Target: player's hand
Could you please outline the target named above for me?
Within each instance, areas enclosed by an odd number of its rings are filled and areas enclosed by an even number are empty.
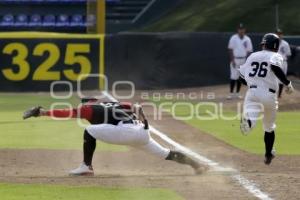
[[[291,82],[290,82],[288,86],[287,84],[286,91],[287,94],[292,94],[294,92],[294,88]]]

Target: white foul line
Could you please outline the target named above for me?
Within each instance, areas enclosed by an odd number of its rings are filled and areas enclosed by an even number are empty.
[[[192,157],[201,163],[203,163],[209,166],[215,171],[220,171],[225,172],[223,171],[234,172],[231,176],[232,179],[237,182],[243,187],[250,193],[254,196],[261,200],[274,200],[256,186],[257,185],[243,176],[235,169],[222,167],[220,164],[203,156],[176,142],[169,137],[165,134],[155,128],[151,126],[150,127],[150,131],[154,134],[158,136],[163,140],[169,144],[173,146],[178,150]],[[101,92],[109,99],[112,101],[117,102],[117,100],[106,91]]]
[[[242,186],[249,192],[256,197],[262,200],[273,200],[268,195],[260,190],[254,183],[243,176],[236,170],[231,168],[225,168],[221,166],[220,165],[220,164],[205,157],[181,145],[173,140],[163,133],[159,131],[153,127],[150,127],[150,131],[161,138],[162,139],[166,142],[175,147],[179,150],[188,155],[198,160],[199,162],[204,163],[210,166],[213,170],[218,171],[223,171],[234,172],[231,176],[232,179],[236,181]]]

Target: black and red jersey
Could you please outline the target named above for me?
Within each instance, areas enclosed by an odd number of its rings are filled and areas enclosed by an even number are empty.
[[[59,118],[66,118],[70,117],[75,118],[80,118],[88,120],[92,124],[100,124],[104,123],[116,125],[121,121],[127,122],[135,119],[135,116],[133,112],[132,104],[125,102],[102,102],[98,103],[95,101],[89,101],[77,108],[69,109],[50,110],[47,113],[48,116],[53,116]]]

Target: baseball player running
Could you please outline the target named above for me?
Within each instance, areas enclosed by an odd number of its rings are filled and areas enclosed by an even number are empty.
[[[245,63],[246,59],[250,54],[253,50],[253,48],[251,40],[246,34],[246,30],[243,24],[239,24],[238,28],[237,29],[237,33],[233,35],[230,39],[228,46],[229,53],[230,59],[230,93],[227,98],[227,99],[231,99],[235,97],[236,97],[240,99],[243,97],[239,94],[240,92],[241,87],[241,83],[239,80],[239,70],[238,70],[241,65]],[[235,87],[236,85],[236,92],[234,92]]]
[[[86,119],[91,125],[87,126],[84,132],[83,157],[84,156],[82,164],[77,168],[70,171],[70,175],[94,175],[92,164],[93,157],[96,146],[96,140],[100,140],[107,143],[121,145],[128,145],[146,151],[163,159],[189,165],[194,169],[197,174],[201,173],[206,167],[202,166],[181,152],[173,151],[163,147],[153,139],[149,133],[148,121],[145,117],[142,107],[138,104],[123,103],[115,102],[100,102],[95,99],[84,99],[82,105],[78,108],[71,109],[45,110],[40,107],[34,107],[24,112],[23,118],[49,116],[59,118],[69,118],[69,117]]]
[[[261,44],[263,50],[251,54],[248,58],[245,64],[240,67],[240,72],[241,80],[249,87],[244,102],[244,112],[241,121],[240,128],[243,134],[248,134],[255,126],[261,112],[264,114],[263,119],[265,150],[265,157],[264,164],[269,165],[275,156],[275,150],[272,148],[275,140],[275,129],[276,127],[275,122],[276,114],[278,107],[277,96],[276,92],[278,91],[278,79],[285,85],[287,86],[286,93],[291,94],[294,90],[291,81],[288,80],[282,69],[283,61],[283,57],[277,52],[279,47],[280,41],[279,37],[275,34],[269,33],[263,37]]]
[[[277,29],[276,32],[280,39],[280,43],[278,52],[283,58],[284,59],[282,67],[283,72],[287,75],[288,67],[288,60],[291,55],[291,50],[288,42],[283,39],[283,31],[281,29]],[[280,83],[279,86],[278,97],[281,98],[282,93],[284,84]]]

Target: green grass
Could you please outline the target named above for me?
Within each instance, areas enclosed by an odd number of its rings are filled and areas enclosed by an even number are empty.
[[[55,101],[47,94],[34,94],[36,95],[28,94],[0,94],[0,139],[0,148],[21,149],[82,149],[83,133],[84,128],[78,126],[76,120],[58,121],[46,117],[29,119],[25,121],[22,118],[22,114],[24,110],[35,105],[40,105],[48,108]],[[115,145],[109,145],[98,141],[97,150],[106,151],[126,151],[128,147]],[[78,99],[73,97],[69,100],[61,100],[57,102],[69,102],[74,105],[78,104]]]
[[[197,118],[195,113],[195,115],[191,115],[193,117],[191,119],[183,120],[188,124],[206,133],[210,134],[219,139],[235,147],[248,152],[258,154],[264,154],[264,144],[263,137],[264,135],[261,122],[260,120],[255,129],[247,136],[241,135],[239,128],[239,119],[229,120],[224,120],[220,118],[212,120],[202,120]],[[299,132],[300,130],[300,125],[299,121],[300,117],[300,112],[278,112],[276,124],[277,123],[275,149],[276,147],[277,154],[286,155],[300,155],[300,150],[299,146],[300,136]],[[183,117],[190,116],[191,113],[189,109],[185,106],[178,106],[175,110],[176,116]],[[209,106],[202,106],[199,111],[201,117],[206,117],[210,116],[204,111],[213,111],[213,108]],[[230,111],[225,110],[223,115],[227,117],[232,117],[236,116],[236,112]]]
[[[60,186],[46,185],[36,185],[14,184],[0,184],[0,189],[1,199],[8,200],[73,200],[91,200],[100,199],[119,200],[119,199],[126,200],[166,200],[181,200],[183,199],[174,192],[170,190],[162,189],[141,189],[137,188],[131,189],[107,188],[91,186],[93,187]]]
[[[215,31],[230,32],[234,31],[238,23],[242,22],[246,24],[248,30],[252,32],[269,32],[275,30],[275,11],[274,0],[257,0],[253,1],[245,0],[186,0],[173,10],[163,17],[157,22],[144,29],[144,31],[154,31],[158,32],[165,31]],[[300,34],[300,14],[299,10],[300,4],[300,0],[287,0],[289,1],[279,0],[279,5],[280,27],[288,34]]]

